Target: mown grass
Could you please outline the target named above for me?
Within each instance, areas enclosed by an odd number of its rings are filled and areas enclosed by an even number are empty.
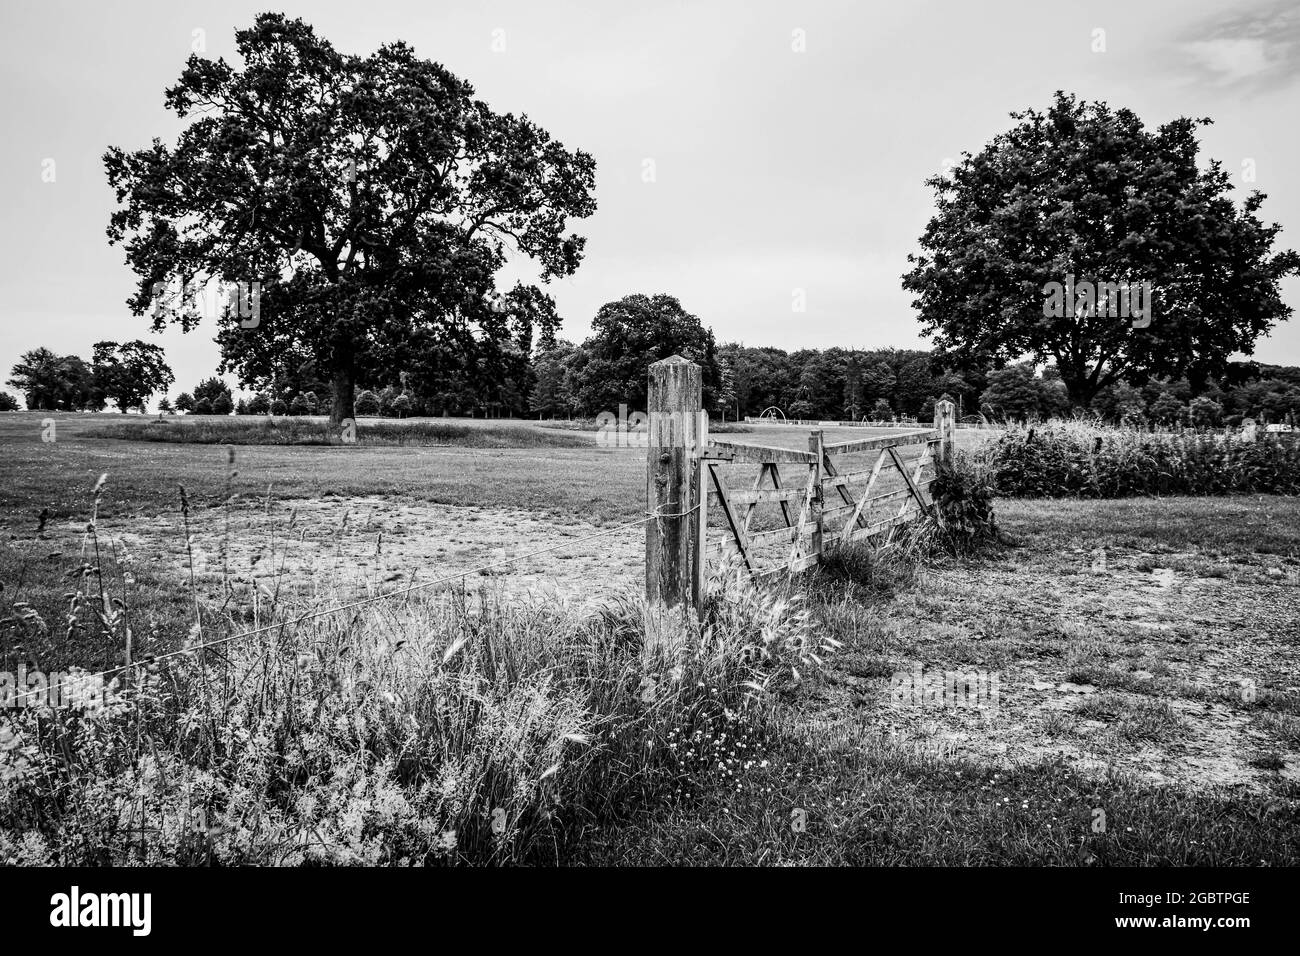
[[[644,505],[645,449],[599,448],[584,434],[558,434],[557,442],[571,439],[582,444],[512,448],[467,445],[358,444],[354,445],[244,445],[237,448],[235,492],[247,497],[324,498],[333,495],[383,495],[440,504],[511,508],[609,521],[638,517]],[[50,442],[40,414],[14,413],[0,416],[0,444],[4,481],[0,481],[0,515],[11,530],[35,531],[39,513],[48,510],[50,522],[76,520],[88,513],[91,489],[101,474],[111,474],[101,514],[109,520],[133,520],[139,516],[179,511],[179,486],[185,486],[193,508],[217,507],[227,499],[227,449],[209,444],[135,441],[97,437],[94,432],[115,421],[145,427],[136,416],[51,414],[56,426]],[[503,427],[523,428],[524,424],[466,420],[463,427],[490,433]]]
[[[695,794],[691,804],[656,807],[587,836],[581,862],[608,865],[1002,866],[1105,866],[1294,865],[1300,861],[1300,832],[1294,810],[1254,796],[1198,793],[1179,788],[1155,787],[1127,776],[1081,774],[1059,760],[1001,768],[883,739],[874,728],[800,723],[768,731],[766,757],[735,786],[719,785]]]

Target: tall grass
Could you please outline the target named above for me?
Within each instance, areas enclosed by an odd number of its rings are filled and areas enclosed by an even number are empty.
[[[362,864],[428,865],[560,862],[592,827],[603,827],[642,806],[672,800],[735,772],[738,739],[757,749],[763,737],[768,685],[815,664],[816,644],[796,603],[735,582],[700,620],[650,608],[626,595],[608,602],[596,613],[574,611],[555,599],[506,602],[499,593],[411,595],[291,624],[302,611],[327,601],[246,609],[228,618],[225,632],[284,625],[197,652],[151,661],[115,678],[106,704],[83,709],[28,708],[0,711],[0,863],[74,865],[178,864],[335,865]],[[206,620],[190,641],[222,633]]]
[[[972,450],[970,463],[989,471],[1000,495],[1011,497],[1072,497],[1115,498],[1144,495],[1221,495],[1263,493],[1294,495],[1300,492],[1300,443],[1288,436],[1270,436],[1248,441],[1239,436],[1189,432],[1159,435],[1129,428],[1104,426],[1086,420],[1030,426],[1012,426]]]

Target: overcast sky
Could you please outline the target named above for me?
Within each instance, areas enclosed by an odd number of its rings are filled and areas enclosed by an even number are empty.
[[[364,0],[293,3],[3,0],[0,15],[0,380],[24,350],[42,345],[88,357],[95,340],[149,338],[147,318],[131,316],[123,302],[133,291],[133,277],[104,234],[113,203],[100,160],[106,147],[143,148],[154,135],[173,143],[179,122],[163,108],[163,90],[175,82],[193,45],[234,62],[233,33],[267,9],[303,17],[342,51],[361,54],[398,38],[475,85],[478,96],[499,111],[524,112],[568,146],[596,156],[598,213],[575,228],[589,237],[586,260],[574,278],[552,285],[569,339],[582,340],[599,305],[633,292],[671,292],[725,340],[783,347],[925,347],[900,278],[933,207],[924,179],[1009,126],[1009,111],[1048,105],[1056,88],[1133,109],[1152,127],[1181,114],[1215,119],[1201,134],[1204,150],[1234,174],[1239,202],[1251,187],[1266,192],[1265,219],[1282,223],[1285,247],[1300,247],[1300,190],[1295,173],[1300,142],[1300,4],[1182,0],[1099,2],[703,2]],[[177,377],[172,396],[214,371],[218,357],[211,327],[159,336]],[[1259,343],[1256,359],[1300,365],[1299,317]],[[1300,308],[1300,281],[1283,285],[1287,304]],[[796,288],[806,294],[807,312],[791,311]],[[1257,181],[1242,182],[1248,160]]]

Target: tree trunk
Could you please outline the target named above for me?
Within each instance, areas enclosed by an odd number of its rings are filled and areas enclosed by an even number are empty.
[[[1068,398],[1073,406],[1087,408],[1098,391],[1094,383],[1089,380],[1087,374],[1081,371],[1061,369],[1061,378],[1066,387]]]
[[[333,397],[330,421],[330,425],[340,425],[344,420],[354,418],[355,384],[350,369],[335,369],[332,378],[332,385]]]

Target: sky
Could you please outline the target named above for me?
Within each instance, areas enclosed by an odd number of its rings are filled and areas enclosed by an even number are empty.
[[[1200,133],[1204,156],[1220,159],[1233,178],[1238,202],[1253,188],[1268,194],[1262,217],[1282,225],[1281,247],[1300,248],[1300,186],[1295,175],[1300,137],[1300,3],[1155,0],[1112,2],[788,2],[480,0],[380,0],[295,3],[3,0],[0,17],[0,374],[38,345],[89,358],[94,341],[142,338],[162,345],[176,377],[172,397],[215,371],[219,357],[212,325],[157,335],[125,306],[136,280],[104,233],[115,202],[101,164],[107,146],[140,149],[156,137],[173,143],[181,122],[162,103],[192,50],[236,63],[233,34],[268,9],[304,18],[343,52],[366,54],[398,38],[476,86],[476,95],[499,112],[525,113],[570,148],[582,148],[597,159],[596,214],[574,227],[588,238],[586,259],[575,276],[552,284],[567,338],[582,341],[599,306],[632,293],[671,293],[725,341],[784,347],[927,347],[900,279],[934,206],[925,179],[1012,125],[1010,111],[1048,107],[1057,88],[1134,110],[1150,128],[1183,115],[1215,120]],[[1258,342],[1254,359],[1300,366],[1299,317]],[[1286,304],[1300,308],[1300,279],[1283,283]]]

